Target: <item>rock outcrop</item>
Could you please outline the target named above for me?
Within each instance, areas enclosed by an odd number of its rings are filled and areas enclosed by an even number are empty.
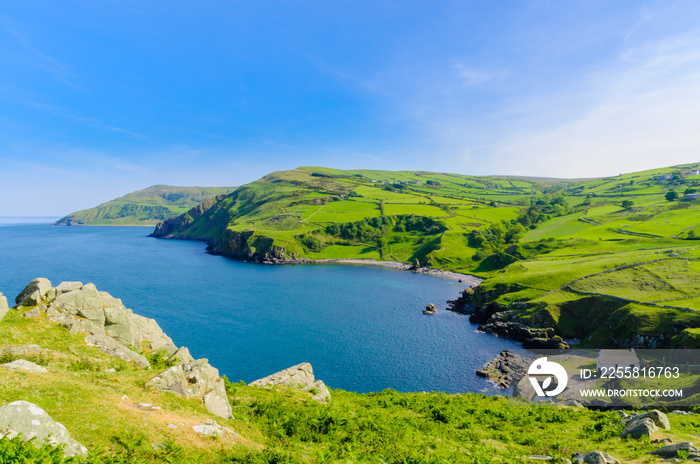
[[[330,392],[322,380],[315,380],[311,364],[304,362],[250,383],[249,386],[270,387],[277,385],[283,385],[301,389],[313,393],[312,399],[319,402],[326,403],[330,402],[331,396]]]
[[[165,392],[175,393],[186,398],[200,398],[209,412],[225,419],[232,418],[232,410],[225,389],[224,381],[219,376],[218,370],[210,365],[206,359],[199,359],[185,362],[169,368],[147,381],[146,386]],[[180,351],[181,358],[187,359]],[[191,358],[187,350],[187,355]]]
[[[36,278],[29,283],[20,293],[15,299],[16,306],[35,306],[40,304],[47,294],[52,289],[50,281],[45,278]]]
[[[620,436],[622,438],[628,437],[635,439],[639,439],[644,436],[649,437],[660,429],[670,430],[670,422],[665,414],[657,410],[653,410],[642,414],[629,415],[620,422],[625,425],[624,429]]]
[[[691,442],[684,442],[682,443],[668,445],[656,450],[648,452],[647,454],[658,456],[665,459],[680,458],[679,451],[687,454],[687,460],[700,461],[700,449],[696,448]]]
[[[1,292],[0,295],[0,322],[1,322],[8,311],[9,309],[7,299]]]
[[[621,462],[609,454],[598,450],[594,450],[574,456],[574,463],[591,464],[617,464]]]
[[[46,443],[54,445],[64,445],[64,452],[66,456],[87,456],[87,449],[77,441],[73,439],[67,429],[61,424],[55,421],[40,407],[25,401],[16,401],[0,407],[0,437],[12,438],[18,435],[25,441],[35,439],[34,443],[40,446]]]
[[[423,314],[427,314],[429,315],[437,313],[437,309],[435,305],[436,304],[431,303],[430,304],[426,306],[427,307],[423,310]]]
[[[37,317],[44,314],[52,321],[60,324],[69,330],[71,334],[85,334],[87,343],[106,353],[129,362],[134,362],[143,367],[149,367],[148,359],[131,350],[139,351],[146,350],[157,351],[161,350],[172,356],[178,349],[169,337],[164,333],[155,320],[135,314],[124,306],[120,299],[112,297],[109,293],[98,291],[94,284],[84,284],[80,282],[63,282],[56,287],[52,287],[49,279],[39,278],[34,280],[16,297],[17,309],[23,309],[29,306],[34,307],[23,314],[29,317]]]
[[[533,359],[524,357],[504,349],[497,357],[492,360],[483,368],[476,371],[477,376],[485,377],[495,384],[502,388],[507,388],[518,383],[520,379],[524,378]]]
[[[14,361],[0,365],[0,368],[13,371],[21,371],[33,373],[48,373],[47,369],[41,366],[29,361],[23,359],[19,359]]]

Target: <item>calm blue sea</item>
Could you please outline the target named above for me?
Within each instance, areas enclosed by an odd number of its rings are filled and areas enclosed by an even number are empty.
[[[15,296],[34,277],[48,277],[54,285],[65,280],[89,282],[119,298],[136,313],[154,318],[178,345],[186,345],[196,358],[206,358],[232,381],[251,381],[303,361],[312,363],[316,375],[331,387],[360,392],[379,391],[390,388],[400,391],[491,392],[490,384],[475,376],[475,370],[503,349],[519,347],[516,343],[476,332],[468,318],[442,310],[447,300],[456,297],[465,284],[432,276],[366,266],[338,265],[297,265],[277,266],[243,263],[205,253],[205,243],[148,238],[151,228],[107,227],[58,227],[45,224],[0,222],[0,289],[12,304]],[[429,302],[441,309],[437,315],[425,316],[421,311]]]

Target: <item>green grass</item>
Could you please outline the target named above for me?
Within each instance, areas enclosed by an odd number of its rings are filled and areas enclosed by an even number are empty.
[[[700,289],[694,277],[700,270],[698,263],[700,243],[690,239],[700,223],[700,203],[666,201],[663,194],[671,189],[682,191],[691,182],[683,177],[657,181],[652,176],[690,169],[697,165],[666,168],[599,179],[577,180],[538,179],[491,176],[478,177],[444,173],[372,171],[368,170],[343,171],[314,167],[272,173],[231,193],[199,216],[188,213],[175,220],[174,236],[208,238],[215,248],[231,256],[254,260],[335,259],[388,259],[437,268],[475,274],[486,279],[479,290],[485,299],[507,306],[515,302],[526,302],[514,315],[527,324],[558,326],[563,333],[585,334],[570,327],[577,317],[613,323],[629,314],[615,313],[621,306],[614,301],[676,306],[696,311]],[[398,215],[438,219],[440,230],[397,230]],[[615,343],[611,329],[606,334],[591,326],[589,333],[597,334],[587,342]],[[602,309],[598,318],[578,307],[576,292],[585,293],[588,306]],[[354,223],[358,228],[355,235],[339,236],[331,230],[345,230]],[[673,258],[660,263],[638,264],[661,258]],[[622,208],[622,201],[632,201],[632,207]],[[632,269],[616,269],[635,264]]]
[[[197,434],[190,428],[212,418],[199,401],[144,388],[144,383],[158,371],[142,369],[105,355],[44,318],[26,319],[12,310],[0,324],[0,337],[8,345],[36,343],[54,353],[47,364],[48,374],[6,372],[0,378],[0,404],[22,399],[36,404],[69,429],[71,436],[89,448],[88,463],[276,463],[301,464],[362,462],[375,463],[518,463],[521,456],[548,455],[562,462],[573,454],[599,448],[628,463],[647,462],[646,452],[659,447],[646,440],[623,440],[617,437],[621,430],[618,413],[538,404],[499,396],[491,397],[479,394],[401,393],[392,390],[363,394],[334,389],[330,406],[311,401],[311,394],[289,387],[262,389],[240,383],[226,383],[235,419],[215,421],[241,434],[241,439],[211,439]],[[64,459],[49,446],[39,449],[16,440],[0,439],[0,460],[13,456],[25,459],[10,462],[41,462],[61,464]],[[669,416],[672,429],[656,434],[678,442],[692,440],[698,426],[692,416]],[[137,402],[154,404],[162,409],[147,411],[132,406]],[[117,372],[104,371],[118,364]],[[686,336],[697,336],[696,330]]]

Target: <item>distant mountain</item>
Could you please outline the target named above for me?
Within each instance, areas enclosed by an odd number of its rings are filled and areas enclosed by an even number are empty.
[[[161,221],[178,216],[208,199],[233,192],[238,187],[182,187],[162,185],[157,185],[136,191],[89,209],[75,212],[57,221],[54,225],[109,225],[132,226],[152,226]]]

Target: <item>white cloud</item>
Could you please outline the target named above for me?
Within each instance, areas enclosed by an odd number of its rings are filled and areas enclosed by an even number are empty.
[[[578,99],[577,93],[586,95],[585,109],[572,107],[568,117],[557,123],[550,122],[524,132],[511,131],[485,149],[492,166],[508,166],[508,172],[523,174],[571,177],[602,176],[700,160],[700,85],[700,34],[694,33],[649,44],[626,51],[613,69],[602,71],[588,77],[587,83],[571,95],[546,98],[547,103],[542,105],[531,97],[530,104],[530,118],[538,118],[538,112],[552,112],[561,113],[562,107]]]

